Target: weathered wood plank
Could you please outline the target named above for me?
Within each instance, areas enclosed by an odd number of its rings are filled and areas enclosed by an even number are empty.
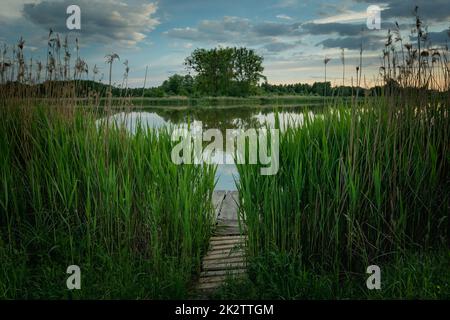
[[[213,262],[209,262],[205,264],[203,264],[203,270],[208,271],[230,270],[238,269],[242,269],[246,267],[246,263],[241,261],[239,262],[227,262],[229,261],[222,263]]]
[[[246,269],[242,268],[243,269],[222,270],[216,271],[204,271],[200,274],[200,278],[206,277],[221,276],[225,276],[229,275],[232,276],[244,274],[246,273]]]
[[[245,233],[245,229],[243,230],[242,231],[239,227],[231,226],[224,226],[220,225],[222,226],[217,226],[215,231],[214,234],[217,235],[223,236],[230,235],[240,235],[244,233]]]
[[[237,215],[238,207],[232,192],[227,192],[227,193],[223,201],[222,208],[218,217],[221,219],[232,220],[236,220],[238,219]]]
[[[202,271],[196,287],[197,291],[206,297],[222,285],[226,281],[228,277],[243,277],[246,273],[246,266],[245,247],[246,243],[245,228],[241,225],[238,219],[238,192],[229,192],[219,191],[214,193],[212,201],[216,214],[216,228],[213,236],[211,237],[209,249],[202,262]]]
[[[239,229],[240,223],[238,220],[231,220],[219,218],[220,219],[217,219],[216,225],[219,226],[236,227],[238,227]]]
[[[214,260],[231,259],[245,256],[245,251],[243,250],[237,250],[239,251],[227,252],[218,252],[220,253],[213,252],[204,257],[203,261]]]
[[[206,269],[207,266],[214,264],[218,264],[237,263],[245,263],[245,257],[243,256],[239,256],[241,257],[234,257],[230,258],[228,257],[217,259],[204,259],[203,262],[203,269]]]
[[[222,207],[223,201],[226,195],[226,191],[215,191],[214,193],[213,191],[212,199],[213,207],[215,211],[215,217],[217,218],[219,215]]]
[[[203,277],[199,278],[199,283],[215,283],[219,282],[220,283],[226,280],[227,276],[223,275],[224,276],[219,276]]]
[[[228,249],[231,251],[239,249],[244,247],[244,244],[236,244],[230,243],[232,244],[214,245],[210,245],[211,251],[217,250],[221,250]]]
[[[234,244],[245,244],[245,240],[241,239],[228,239],[216,240],[212,239],[211,241],[210,239],[210,244],[213,245],[217,245]]]
[[[207,256],[211,254],[211,255],[224,254],[231,254],[236,252],[245,251],[243,250],[244,248],[242,247],[238,247],[234,248],[218,248],[220,249],[215,248],[212,250],[208,251]]]
[[[213,236],[209,239],[211,240],[215,240],[232,239],[247,239],[246,235],[237,235],[233,236]]]

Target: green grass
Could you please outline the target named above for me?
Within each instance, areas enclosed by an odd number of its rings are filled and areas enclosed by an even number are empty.
[[[1,109],[0,148],[0,172],[1,180],[0,205],[0,298],[182,298],[187,296],[192,277],[199,272],[201,256],[206,248],[213,222],[211,197],[214,186],[215,167],[190,165],[176,166],[170,160],[171,143],[169,130],[152,131],[139,126],[134,136],[123,128],[96,124],[94,115],[73,109],[56,111],[43,107],[10,107]],[[66,267],[72,264],[81,266],[82,289],[69,292],[66,287]]]
[[[230,282],[216,294],[217,298],[323,299],[450,298],[449,240],[450,222],[450,123],[448,107],[435,103],[421,107],[393,104],[380,97],[355,106],[340,105],[310,119],[305,109],[305,121],[302,127],[289,127],[280,134],[280,170],[275,176],[262,176],[257,165],[238,165],[240,206],[248,231],[249,279],[243,282]],[[50,299],[107,298],[186,298],[195,275],[200,271],[200,260],[206,249],[213,222],[211,196],[214,186],[215,167],[186,165],[176,166],[170,160],[172,145],[169,129],[153,130],[138,125],[135,134],[130,134],[125,128],[96,123],[96,116],[79,108],[28,107],[5,106],[1,109],[0,146],[0,298]],[[382,271],[382,291],[369,291],[365,286],[367,265],[378,264]],[[82,273],[82,290],[69,292],[66,288],[66,267],[72,264],[80,265]]]
[[[383,264],[381,274],[381,290],[367,290],[366,281],[369,276],[362,271],[358,273],[343,273],[338,279],[327,271],[313,270],[309,267],[304,265],[293,255],[272,252],[251,260],[249,271],[249,277],[240,281],[229,281],[215,294],[214,299],[300,299],[304,300],[317,299],[450,299],[450,252],[448,249],[443,251],[427,253],[409,252],[405,256]]]
[[[383,97],[361,105],[325,110],[323,116],[310,119],[305,113],[305,121],[302,127],[290,127],[280,135],[280,170],[276,176],[260,176],[258,166],[238,165],[240,180],[238,187],[241,205],[240,209],[248,228],[248,251],[250,258],[257,259],[271,254],[294,257],[309,275],[325,272],[334,286],[343,274],[365,272],[367,266],[375,264],[381,267],[395,260],[409,259],[409,252],[416,251],[426,252],[448,248],[450,224],[450,129],[449,108],[439,104],[431,104],[420,107],[388,103]],[[291,277],[278,280],[280,288],[292,281]],[[407,293],[400,291],[398,297]],[[303,274],[299,268],[298,277]]]

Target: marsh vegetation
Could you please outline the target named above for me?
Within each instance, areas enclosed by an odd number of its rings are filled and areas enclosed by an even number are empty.
[[[215,219],[211,201],[217,167],[213,165],[174,165],[169,157],[174,144],[169,127],[150,128],[137,119],[131,132],[126,125],[110,121],[116,109],[127,114],[143,104],[189,107],[178,114],[175,107],[159,111],[174,123],[190,123],[192,118],[208,119],[208,125],[225,129],[240,121],[250,127],[260,125],[248,106],[270,105],[275,113],[291,98],[294,104],[309,104],[322,115],[312,118],[310,110],[296,110],[303,120],[301,124],[284,125],[280,137],[280,163],[278,175],[262,176],[258,165],[237,165],[240,215],[248,230],[247,252],[249,276],[247,281],[226,285],[217,297],[228,298],[450,298],[450,118],[450,77],[448,48],[438,48],[427,43],[426,29],[416,9],[413,43],[404,41],[398,29],[390,30],[383,50],[379,78],[381,84],[371,89],[364,86],[362,64],[358,64],[352,86],[345,86],[345,56],[342,52],[343,86],[333,88],[328,81],[307,87],[302,85],[278,86],[257,83],[262,77],[262,60],[251,51],[240,49],[198,50],[185,62],[197,73],[195,78],[174,78],[162,85],[164,92],[189,96],[149,100],[144,98],[159,96],[144,88],[128,88],[129,63],[112,53],[106,56],[110,74],[100,75],[96,65],[91,70],[81,56],[77,39],[73,64],[68,41],[49,31],[46,62],[27,60],[24,54],[25,41],[21,38],[15,47],[2,50],[0,98],[0,298],[189,298],[191,283],[199,273]],[[373,264],[381,265],[383,272],[383,291],[368,291],[365,285],[366,267]],[[82,290],[68,291],[65,285],[67,265],[78,264],[83,270]],[[317,94],[323,91],[330,99],[277,96],[302,92]],[[122,84],[116,87],[111,79],[112,69],[125,68]],[[229,116],[229,109],[210,106],[239,104],[236,119]],[[216,97],[222,95],[244,96],[267,92],[265,97]],[[220,72],[212,67],[216,58],[222,61]],[[280,129],[280,117],[275,115],[272,126]],[[325,78],[327,65],[331,56],[324,60]],[[100,84],[105,75],[109,79],[107,84]]]

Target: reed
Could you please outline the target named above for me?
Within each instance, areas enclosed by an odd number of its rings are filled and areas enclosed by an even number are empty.
[[[260,176],[258,166],[238,165],[239,180],[240,211],[248,228],[248,248],[250,256],[257,257],[272,251],[295,256],[304,264],[339,275],[342,272],[365,270],[368,265],[381,263],[392,256],[402,256],[408,249],[425,250],[445,247],[449,245],[450,215],[449,211],[450,199],[449,187],[450,183],[450,130],[449,107],[439,103],[424,106],[410,105],[392,105],[382,97],[358,105],[342,106],[324,111],[323,116],[312,118],[305,112],[302,126],[289,126],[280,136],[280,170],[276,176]]]
[[[23,107],[13,106],[1,108],[0,149],[0,174],[1,178],[0,207],[0,298],[65,298],[69,292],[65,286],[66,268],[72,264],[80,265],[82,272],[82,290],[75,290],[69,298],[185,298],[192,276],[199,271],[201,255],[206,249],[213,221],[211,197],[214,186],[215,168],[210,166],[174,165],[170,159],[172,146],[169,129],[154,130],[138,125],[134,135],[116,123],[97,122],[95,114],[71,108],[57,110],[53,107]]]

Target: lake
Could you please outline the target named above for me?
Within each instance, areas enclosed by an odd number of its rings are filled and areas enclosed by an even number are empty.
[[[126,126],[130,132],[134,132],[138,124],[145,127],[156,128],[161,128],[166,126],[187,128],[189,122],[191,130],[196,130],[219,129],[225,137],[225,130],[236,129],[240,129],[247,130],[251,128],[257,129],[267,125],[272,129],[275,125],[276,114],[278,113],[280,122],[280,129],[283,130],[287,124],[297,126],[302,124],[306,115],[311,118],[316,117],[322,113],[323,109],[322,105],[314,105],[310,106],[268,107],[253,107],[199,108],[171,109],[173,108],[148,108],[126,112],[117,112],[111,117],[115,122]],[[236,166],[233,162],[233,155],[224,149],[218,151],[212,158],[212,162],[218,165],[216,176],[217,183],[216,190],[236,190],[235,180],[239,179],[239,177]]]

